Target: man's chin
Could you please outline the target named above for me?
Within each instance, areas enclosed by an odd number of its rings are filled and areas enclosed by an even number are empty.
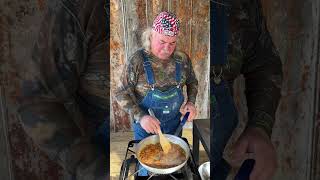
[[[159,59],[164,60],[168,60],[170,57],[170,55],[163,55],[159,57]]]
[[[170,58],[168,57],[164,58],[158,58],[163,61],[166,61]]]

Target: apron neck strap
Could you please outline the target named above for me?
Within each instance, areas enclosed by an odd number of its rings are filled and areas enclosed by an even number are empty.
[[[181,61],[175,60],[176,69],[175,76],[178,89],[179,87],[180,89],[181,77],[181,65],[182,67]]]
[[[154,87],[155,81],[152,68],[151,63],[148,59],[144,51],[145,50],[141,50],[143,58],[143,64],[146,75],[146,77],[148,84],[152,87]]]

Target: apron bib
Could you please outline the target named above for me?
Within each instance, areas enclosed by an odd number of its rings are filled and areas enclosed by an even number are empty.
[[[182,88],[180,87],[181,75],[181,62],[176,60],[175,64],[176,66],[176,71],[175,75],[177,85],[165,91],[162,91],[154,87],[155,81],[154,74],[152,68],[151,63],[145,55],[143,50],[141,50],[144,60],[143,64],[144,66],[147,81],[150,87],[150,89],[142,100],[139,105],[141,109],[148,113],[148,108],[152,109],[155,115],[160,122],[160,126],[163,133],[168,134],[174,134],[180,122],[181,113],[180,112],[180,108],[184,101],[184,98]],[[133,123],[135,139],[140,140],[152,135],[148,133],[141,127],[140,123]]]

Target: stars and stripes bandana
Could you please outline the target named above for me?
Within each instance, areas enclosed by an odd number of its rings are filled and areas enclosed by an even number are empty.
[[[155,19],[153,23],[152,29],[157,32],[161,34],[163,34],[167,36],[177,36],[179,32],[179,29],[180,23],[175,14],[172,14],[174,13],[164,11],[164,12],[159,13],[157,17]]]

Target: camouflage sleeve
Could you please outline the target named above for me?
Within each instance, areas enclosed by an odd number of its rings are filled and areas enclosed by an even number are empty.
[[[192,102],[194,105],[196,101],[196,97],[198,92],[198,82],[196,78],[192,64],[192,63],[189,57],[187,59],[187,67],[188,65],[187,73],[187,77],[186,82],[187,90],[188,102]]]
[[[22,123],[25,130],[40,147],[47,152],[50,157],[57,158],[58,154],[75,142],[75,139],[87,133],[87,124],[76,100],[76,96],[78,88],[80,75],[84,70],[88,55],[89,49],[92,43],[87,43],[88,41],[92,42],[99,33],[88,32],[82,27],[81,23],[90,24],[88,19],[80,23],[77,17],[77,12],[72,4],[63,4],[62,2],[50,1],[48,10],[42,21],[38,38],[32,50],[32,55],[21,68],[20,73],[20,89],[17,109]],[[102,3],[90,3],[87,8],[95,11],[88,11],[86,16],[84,11],[83,16],[91,18],[90,13],[98,12],[96,7],[100,7],[104,13]],[[98,23],[105,24],[103,17],[103,21]],[[97,23],[96,19],[91,19]],[[100,31],[105,31],[102,27]]]
[[[137,96],[136,97],[135,89],[138,79],[139,72],[142,67],[142,63],[138,63],[142,61],[142,57],[137,53],[135,53],[129,60],[126,64],[123,70],[118,88],[116,91],[116,99],[118,103],[122,108],[125,111],[130,115],[132,121],[135,120],[139,120],[146,114],[139,106],[139,100]]]
[[[280,91],[282,79],[282,64],[278,53],[276,50],[271,37],[267,29],[266,24],[263,18],[262,13],[261,5],[259,4],[259,0],[255,0],[253,4],[247,5],[248,12],[250,19],[249,23],[241,29],[242,33],[242,48],[246,61],[241,68],[245,78],[246,88],[245,92],[247,100],[248,110],[248,116],[249,118],[247,126],[259,127],[265,130],[270,137],[271,135],[275,119],[275,115],[278,105],[280,97]]]

